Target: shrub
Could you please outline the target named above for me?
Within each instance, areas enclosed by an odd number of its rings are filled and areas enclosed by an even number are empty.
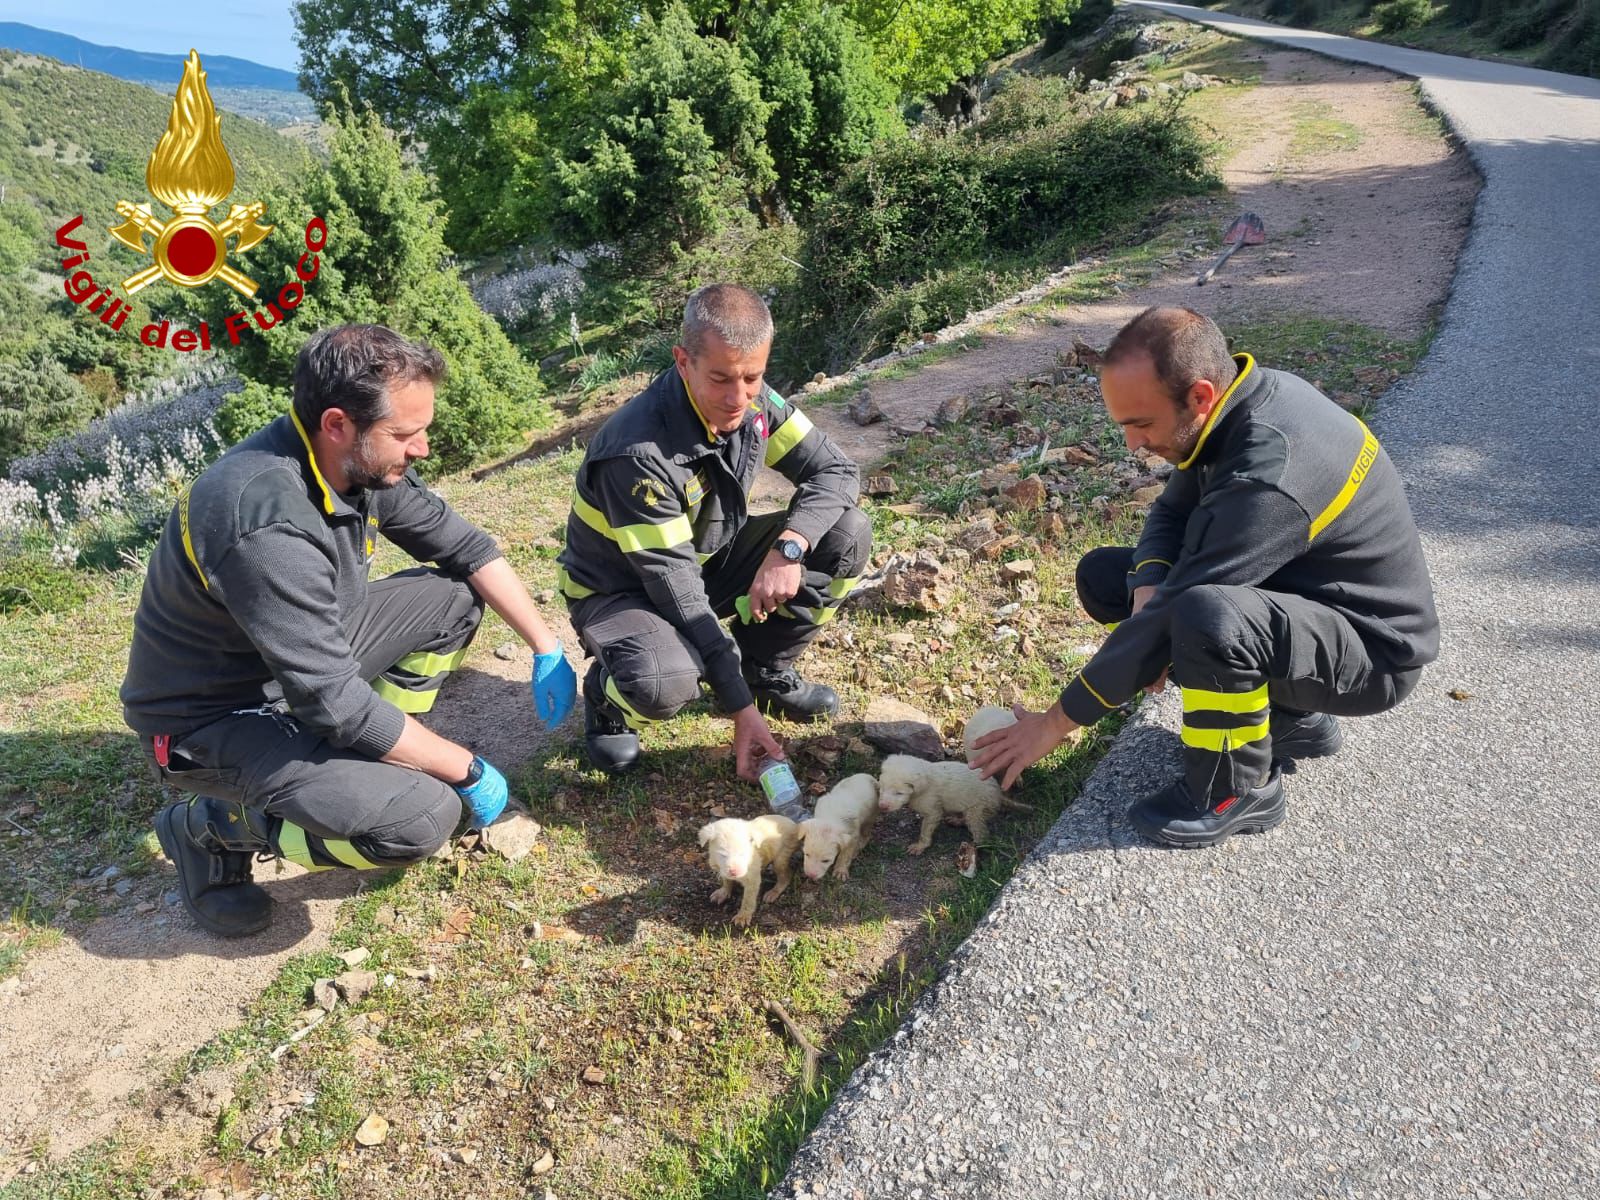
[[[0,614],[31,608],[41,612],[67,612],[79,606],[88,598],[90,591],[87,581],[66,564],[55,561],[48,553],[37,550],[27,550],[9,555],[0,564]]]
[[[1397,33],[1419,28],[1427,23],[1433,17],[1433,6],[1430,0],[1388,0],[1388,2],[1376,5],[1372,11],[1379,31],[1388,34]]]
[[[215,426],[224,443],[230,445],[237,443],[289,411],[291,398],[288,391],[255,381],[251,381],[225,399],[215,414]]]

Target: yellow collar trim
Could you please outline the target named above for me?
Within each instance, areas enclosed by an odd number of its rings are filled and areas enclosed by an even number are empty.
[[[705,429],[709,443],[715,445],[718,440],[719,435],[710,425],[699,408],[687,381],[680,372],[680,379],[683,383],[686,395],[697,418]]]
[[[291,409],[290,414],[293,424],[305,447],[313,475],[321,491],[325,512],[329,515],[334,515],[335,511],[331,490],[319,468],[310,439],[298,415]]]
[[[1254,368],[1255,364],[1253,357],[1247,353],[1233,356],[1240,369],[1235,379],[1221,396],[1209,415],[1194,449],[1184,461],[1178,464],[1178,469],[1186,469],[1192,465],[1201,452],[1213,428],[1218,421],[1228,401]]]

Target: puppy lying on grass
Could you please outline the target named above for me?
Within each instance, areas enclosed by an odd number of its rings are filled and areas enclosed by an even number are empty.
[[[738,927],[748,927],[755,913],[763,868],[770,864],[774,869],[777,883],[763,898],[770,904],[786,890],[791,880],[790,860],[801,839],[795,821],[773,813],[750,820],[723,818],[702,826],[698,834],[699,843],[707,849],[709,866],[724,885],[710,895],[712,904],[721,904],[730,898],[734,883],[743,884],[742,902],[732,921]]]
[[[908,807],[922,818],[920,837],[906,850],[909,855],[920,855],[928,848],[939,823],[947,817],[960,816],[968,828],[972,842],[981,845],[986,838],[988,823],[1002,807],[1029,812],[1030,808],[1007,798],[994,780],[984,778],[962,761],[931,762],[902,753],[885,758],[878,779],[878,806],[882,812],[893,812]]]
[[[878,814],[877,802],[877,782],[871,775],[863,773],[849,776],[817,800],[814,817],[800,823],[799,829],[804,845],[804,874],[809,879],[820,880],[831,867],[836,878],[847,881],[852,861],[867,841]]]

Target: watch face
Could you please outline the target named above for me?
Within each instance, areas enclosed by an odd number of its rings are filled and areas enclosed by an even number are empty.
[[[777,547],[785,559],[791,562],[799,562],[803,557],[803,551],[798,542],[788,539],[782,539],[777,542]]]

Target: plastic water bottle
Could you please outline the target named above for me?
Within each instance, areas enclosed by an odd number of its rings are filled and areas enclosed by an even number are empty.
[[[788,762],[764,756],[758,767],[760,783],[772,811],[797,822],[807,819],[811,815],[801,801],[802,791]]]

